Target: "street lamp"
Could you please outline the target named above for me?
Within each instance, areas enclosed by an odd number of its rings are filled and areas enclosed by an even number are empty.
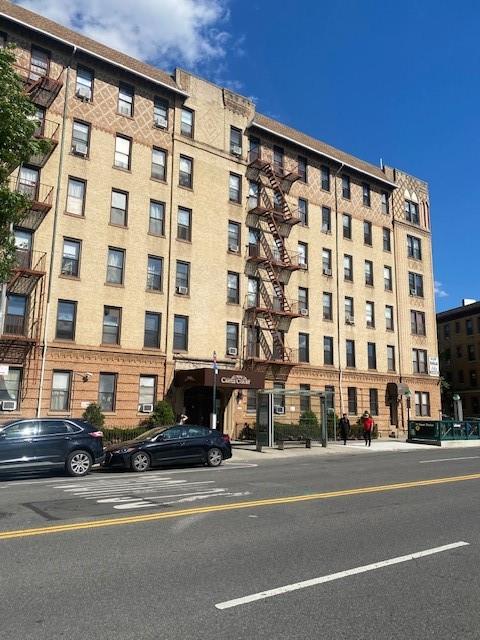
[[[452,397],[453,402],[454,414],[454,419],[459,422],[463,422],[463,409],[462,405],[461,398],[458,393],[455,393]]]
[[[213,404],[211,420],[211,428],[216,430],[217,424],[216,398],[217,384],[217,375],[218,371],[217,358],[216,350],[213,353]]]
[[[409,431],[410,414],[411,404],[411,393],[408,389],[405,393],[406,398],[407,410],[407,434]]]

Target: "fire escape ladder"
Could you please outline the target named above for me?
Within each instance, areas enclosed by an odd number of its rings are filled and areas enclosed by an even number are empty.
[[[278,251],[280,258],[282,262],[285,266],[291,266],[292,262],[285,245],[284,239],[280,232],[273,215],[270,212],[266,217],[267,224],[271,233]]]
[[[277,178],[271,164],[267,164],[264,170],[274,194],[274,202],[279,205],[280,209],[283,214],[285,220],[289,220],[292,218],[292,214],[286,200],[285,195]]]
[[[259,337],[259,343],[264,356],[267,360],[271,360],[273,356],[272,351],[268,342],[265,336],[261,327],[259,327],[258,335]]]

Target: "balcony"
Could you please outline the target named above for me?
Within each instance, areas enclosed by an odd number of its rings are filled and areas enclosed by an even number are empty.
[[[259,244],[248,244],[247,260],[253,262],[260,264],[264,262],[270,262],[275,267],[292,271],[298,270],[302,268],[300,264],[300,257],[298,253],[294,253],[288,252],[285,248],[285,252],[281,252],[276,245],[270,245],[268,252]]]
[[[63,85],[61,78],[63,70],[57,78],[50,77],[50,70],[46,70],[35,67],[26,67],[15,65],[15,69],[23,81],[25,90],[33,102],[38,105],[45,108],[49,108],[57,96]]]
[[[29,164],[40,167],[43,167],[57,146],[59,141],[60,124],[50,120],[43,120],[34,132],[34,136],[37,140],[41,140],[49,142],[49,146],[48,151],[34,155],[29,160]]]
[[[249,151],[248,158],[248,169],[252,170],[253,174],[261,172],[265,173],[270,180],[274,175],[276,180],[283,191],[287,193],[290,189],[292,184],[301,177],[298,171],[298,165],[292,162],[290,166],[285,166],[285,164],[280,162],[273,162],[270,159],[263,157],[260,149]],[[249,177],[247,169],[247,177]]]
[[[40,279],[44,277],[46,272],[46,253],[24,249],[16,249],[16,261],[11,278],[7,286],[8,292],[18,295],[28,296],[36,286]]]
[[[252,363],[270,365],[282,365],[293,366],[298,364],[298,350],[283,346],[273,346],[269,353],[266,353],[261,349],[260,344],[245,344],[245,353],[244,360]]]
[[[13,191],[25,195],[30,201],[25,213],[25,217],[21,222],[22,228],[28,229],[34,231],[38,228],[45,217],[50,210],[53,204],[53,194],[54,188],[49,185],[22,180],[17,177],[10,180],[10,187]]]
[[[25,316],[20,316],[6,313],[5,320],[4,331],[0,338],[0,361],[6,364],[23,364],[31,348],[37,343],[37,337],[34,337],[34,329],[37,325],[29,326],[29,318]]]
[[[300,218],[296,215],[297,211],[287,211],[292,214],[288,217],[280,203],[272,203],[268,197],[268,196],[262,194],[262,198],[252,195],[249,196],[247,202],[247,210],[249,214],[256,215],[261,217],[270,214],[280,223],[292,226],[300,222]]]
[[[272,315],[281,317],[292,318],[296,318],[302,316],[301,309],[301,304],[297,301],[293,301],[286,298],[273,297],[268,303],[259,295],[253,294],[246,295],[245,308],[246,311],[255,311],[257,316],[268,316]]]

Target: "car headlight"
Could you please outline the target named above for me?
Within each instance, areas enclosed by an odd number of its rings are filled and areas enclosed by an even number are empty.
[[[115,453],[123,454],[132,452],[136,450],[134,447],[130,447],[126,448],[123,448],[116,451]]]

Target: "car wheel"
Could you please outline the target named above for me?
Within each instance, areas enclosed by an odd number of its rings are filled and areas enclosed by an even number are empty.
[[[151,463],[150,456],[146,453],[141,451],[132,455],[131,460],[131,467],[133,471],[138,472],[143,472],[147,471],[150,467]]]
[[[68,457],[66,463],[66,471],[70,476],[79,477],[85,476],[90,470],[92,465],[92,459],[91,455],[87,452],[82,450],[71,452],[71,454]]]
[[[221,450],[215,447],[208,450],[207,455],[207,462],[208,466],[216,467],[220,466],[223,460],[223,456]]]

